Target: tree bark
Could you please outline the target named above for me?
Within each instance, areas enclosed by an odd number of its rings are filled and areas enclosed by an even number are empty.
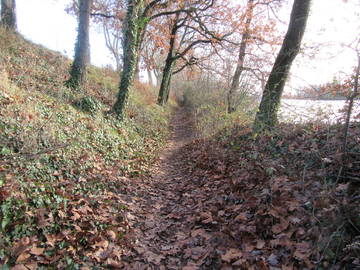
[[[162,78],[161,69],[156,67],[154,70],[155,80],[155,85],[158,86]]]
[[[178,17],[177,17],[172,27],[170,37],[169,49],[167,57],[165,62],[165,66],[163,70],[163,75],[160,87],[158,98],[158,105],[162,106],[166,104],[168,100],[169,97],[170,85],[172,74],[173,67],[176,61],[174,57],[175,43],[176,39],[176,35],[178,28],[177,21],[178,23]]]
[[[123,63],[123,71],[121,74],[118,96],[113,108],[114,113],[121,119],[123,118],[124,111],[128,98],[129,91],[134,79],[136,68],[139,58],[139,49],[141,45],[141,38],[142,32],[146,27],[146,22],[145,18],[141,15],[141,8],[144,4],[144,0],[128,0],[127,7],[127,13],[124,24],[124,33],[123,56],[124,54]]]
[[[17,26],[16,9],[16,5],[15,0],[1,0],[1,25],[6,28],[8,29],[16,32],[17,30]]]
[[[347,110],[346,116],[343,133],[343,140],[342,151],[344,155],[347,151],[347,145],[348,137],[350,122],[351,117],[355,99],[359,94],[359,86],[360,66],[360,53],[358,50],[357,53],[357,59],[358,61],[356,70],[355,75],[354,83],[353,92],[349,98],[349,104]]]
[[[246,54],[246,49],[248,41],[250,37],[250,27],[253,16],[254,2],[254,0],[248,0],[247,4],[246,13],[246,17],[244,33],[243,33],[239,49],[239,53],[236,70],[232,79],[232,83],[228,92],[227,98],[228,104],[228,113],[232,113],[236,110],[235,106],[233,103],[234,95],[235,91],[239,88],[240,78],[241,75],[244,69],[244,62]]]
[[[115,60],[116,64],[116,72],[120,72],[122,68],[122,59],[123,57],[121,53],[122,41],[121,31],[117,29],[109,29],[108,22],[104,21],[103,24],[103,29],[106,47],[107,47],[113,56]],[[113,31],[115,32],[110,32]]]
[[[138,62],[136,63],[135,74],[134,76],[136,81],[140,81],[140,55],[138,58]],[[138,51],[137,54],[140,54],[140,51]]]
[[[148,80],[150,85],[153,86],[154,86],[154,81],[152,76],[152,72],[150,68],[147,68]]]
[[[172,75],[172,71],[174,63],[174,60],[171,58],[166,60],[166,63],[163,71],[163,75],[160,87],[158,98],[158,105],[162,106],[166,104],[168,100],[169,94],[170,84]],[[169,53],[170,55],[170,50]]]
[[[90,16],[91,6],[92,0],[80,0],[79,16],[78,29],[78,33],[77,40],[75,46],[75,54],[73,64],[72,63],[70,74],[71,76],[67,83],[68,86],[74,89],[78,89],[84,84],[86,77],[86,70],[87,66],[90,62],[90,51],[89,36]]]
[[[277,114],[280,105],[281,97],[290,69],[292,63],[299,51],[302,39],[306,28],[306,24],[310,10],[311,0],[294,0],[288,30],[286,34],[281,48],[265,86],[258,112],[257,112],[253,128],[254,132],[260,132],[264,130],[273,128],[278,123]]]

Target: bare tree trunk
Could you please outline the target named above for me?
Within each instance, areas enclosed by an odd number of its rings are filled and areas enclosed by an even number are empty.
[[[147,71],[149,83],[151,86],[154,86],[154,81],[152,75],[151,69],[147,68]]]
[[[127,13],[126,18],[124,24],[124,33],[123,56],[124,54],[123,63],[123,71],[121,74],[118,96],[116,101],[113,107],[113,110],[117,116],[121,119],[123,118],[124,110],[127,102],[129,91],[134,79],[136,68],[139,58],[139,49],[141,45],[141,36],[146,26],[146,22],[141,22],[142,16],[140,15],[144,0],[128,0],[127,7]]]
[[[17,30],[17,26],[16,9],[16,5],[15,0],[1,0],[1,25],[6,28],[8,29],[16,32]]]
[[[254,132],[260,132],[264,130],[273,128],[277,123],[277,113],[280,105],[281,97],[290,68],[292,63],[299,51],[301,43],[305,30],[311,4],[311,0],[294,0],[289,26],[282,45],[266,84],[265,87],[260,105],[255,120],[253,128]]]
[[[250,37],[250,27],[253,16],[254,2],[254,0],[248,0],[247,4],[246,15],[245,28],[242,37],[239,50],[239,54],[238,58],[237,65],[234,75],[232,79],[232,83],[227,96],[228,109],[228,113],[232,113],[236,110],[235,106],[233,102],[234,96],[235,91],[239,88],[240,78],[241,75],[244,69],[244,63],[246,52],[247,43]]]
[[[358,50],[357,53],[358,62],[355,74],[354,85],[353,92],[349,99],[349,104],[347,110],[346,118],[344,127],[343,140],[342,151],[344,155],[347,151],[347,146],[348,136],[350,121],[354,103],[355,98],[359,95],[359,86],[360,66],[360,53]]]
[[[155,68],[154,70],[154,74],[156,79],[156,86],[158,86],[161,80],[162,76],[161,76],[162,74],[160,70],[160,69]]]
[[[165,66],[163,70],[163,75],[160,87],[158,98],[158,105],[162,106],[166,104],[168,100],[169,97],[170,85],[172,75],[173,67],[176,61],[176,58],[174,58],[176,35],[177,31],[179,28],[177,24],[178,22],[178,16],[177,16],[171,29],[169,48],[168,54],[165,62]]]
[[[90,62],[90,51],[89,36],[90,14],[92,0],[80,0],[79,16],[78,29],[78,34],[76,43],[75,48],[75,54],[73,64],[72,63],[70,74],[71,76],[67,83],[68,86],[74,89],[78,89],[84,84],[86,77],[86,70],[87,66]]]
[[[170,84],[172,75],[172,71],[174,62],[172,58],[168,58],[170,59],[167,59],[163,72],[163,76],[160,87],[158,99],[158,105],[160,105],[162,106],[166,104],[168,100],[169,94]]]
[[[122,37],[120,33],[120,30],[116,29],[112,31],[116,31],[115,33],[110,30],[107,22],[105,20],[103,24],[103,29],[106,47],[107,47],[113,56],[115,60],[116,64],[116,71],[120,72],[122,68],[122,57],[121,51],[122,41]]]

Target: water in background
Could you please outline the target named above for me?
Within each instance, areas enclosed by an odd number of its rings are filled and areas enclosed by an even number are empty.
[[[325,123],[329,123],[344,122],[345,116],[345,109],[346,101],[342,100],[309,100],[287,99],[283,99],[282,102],[279,115],[280,121],[289,122],[297,122],[297,123],[313,121],[320,121]],[[352,121],[356,121],[360,122],[360,100],[356,100],[354,104],[352,115]]]

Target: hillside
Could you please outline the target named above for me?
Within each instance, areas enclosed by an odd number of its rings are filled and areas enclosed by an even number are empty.
[[[0,199],[1,205],[0,256],[0,264],[4,266],[24,265],[29,269],[42,269],[39,265],[57,266],[58,268],[75,267],[76,263],[86,257],[91,261],[97,258],[89,255],[96,245],[101,245],[103,239],[110,237],[112,245],[116,248],[122,246],[122,237],[128,229],[124,217],[126,211],[117,194],[123,189],[122,181],[127,181],[127,177],[147,174],[159,150],[164,143],[168,133],[169,112],[155,105],[154,90],[138,83],[131,95],[127,113],[128,117],[120,122],[107,113],[114,100],[118,85],[118,75],[111,70],[90,67],[86,87],[77,93],[63,86],[68,77],[68,70],[71,62],[62,55],[30,42],[17,35],[8,33],[0,28]]]
[[[82,90],[74,91],[63,86],[68,77],[69,59],[25,40],[19,36],[0,30],[0,224],[0,269],[30,270],[35,269],[182,269],[186,270],[231,269],[249,270],[358,269],[360,241],[359,182],[360,133],[359,124],[355,122],[349,126],[348,152],[342,153],[343,124],[327,125],[315,120],[306,124],[280,123],[274,130],[254,134],[251,127],[257,109],[254,97],[244,94],[239,100],[238,109],[229,115],[224,101],[224,89],[191,81],[173,81],[174,87],[182,94],[182,106],[161,107],[156,105],[155,89],[137,82],[133,88],[125,119],[121,122],[109,114],[118,86],[118,74],[108,69],[89,67],[87,83]]]

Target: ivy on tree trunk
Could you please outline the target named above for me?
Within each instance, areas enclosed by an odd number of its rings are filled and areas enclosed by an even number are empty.
[[[304,34],[309,13],[310,10],[311,0],[294,0],[290,20],[289,26],[282,45],[266,84],[261,101],[258,112],[257,112],[253,128],[254,132],[257,133],[267,129],[273,128],[278,122],[277,114],[280,106],[281,97],[290,69],[292,63],[299,51],[302,39]]]
[[[16,9],[16,5],[15,0],[1,0],[1,25],[6,28],[8,29],[16,32],[17,30],[17,26]]]
[[[124,110],[128,99],[129,91],[134,79],[137,65],[139,60],[139,54],[143,32],[146,26],[147,22],[147,17],[145,17],[141,14],[144,4],[144,0],[128,0],[127,9],[127,13],[126,18],[124,24],[124,38],[123,49],[124,53],[123,64],[123,70],[121,74],[120,84],[116,102],[113,107],[113,110],[119,119],[123,118]]]
[[[167,57],[165,62],[165,66],[163,70],[163,75],[160,87],[158,98],[158,105],[164,106],[168,101],[170,89],[171,76],[172,78],[173,67],[176,61],[176,59],[174,56],[175,44],[177,29],[178,31],[179,27],[177,24],[178,20],[178,16],[177,16],[171,30],[170,39],[170,45]]]
[[[70,87],[74,89],[78,89],[84,84],[86,77],[86,70],[87,66],[90,62],[90,56],[89,33],[90,16],[91,4],[92,0],[80,0],[79,17],[78,30],[78,34],[76,43],[75,48],[75,53],[74,60],[71,67],[70,74],[70,78],[66,84]]]

